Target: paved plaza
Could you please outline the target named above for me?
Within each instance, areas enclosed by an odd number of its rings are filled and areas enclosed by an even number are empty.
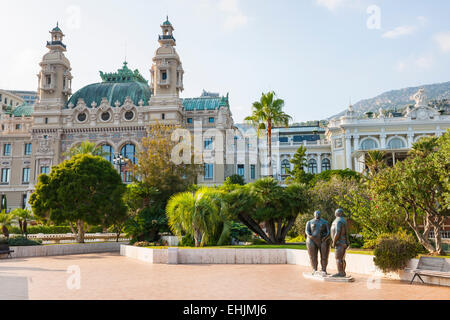
[[[350,299],[443,299],[450,300],[450,288],[419,285],[411,285],[397,281],[371,281],[367,277],[353,274],[356,283],[322,283],[304,279],[302,275],[308,268],[291,265],[152,265],[114,254],[93,254],[86,255],[0,260],[0,299],[42,299],[46,300],[61,299],[83,299],[94,300],[109,299],[120,300],[124,299],[179,300],[189,299],[196,300],[272,300],[283,299],[287,300]],[[80,270],[80,288],[76,289],[78,284],[76,274]]]

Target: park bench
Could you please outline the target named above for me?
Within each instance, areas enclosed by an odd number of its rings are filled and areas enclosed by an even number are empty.
[[[9,258],[10,256],[11,258],[11,253],[15,252],[13,251],[15,250],[10,250],[10,248],[8,244],[0,244],[0,255],[7,254]]]
[[[421,257],[418,264],[417,268],[413,270],[414,276],[411,282],[411,285],[413,282],[417,276],[423,283],[425,283],[421,276],[427,276],[445,278],[450,278],[450,272],[446,270],[446,259],[444,258],[425,257]]]

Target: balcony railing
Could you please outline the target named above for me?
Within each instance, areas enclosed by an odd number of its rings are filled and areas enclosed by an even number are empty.
[[[61,46],[65,49],[66,49],[66,45],[64,44],[60,41],[47,41],[47,46],[59,46],[57,45]]]
[[[304,140],[306,141],[298,142],[291,141],[287,142],[281,142],[277,141],[273,142],[273,146],[278,147],[301,146],[302,145],[306,147],[307,146],[328,146],[332,143],[326,140],[308,141]]]
[[[160,35],[159,38],[159,40],[172,40],[176,41],[174,37],[170,35]]]

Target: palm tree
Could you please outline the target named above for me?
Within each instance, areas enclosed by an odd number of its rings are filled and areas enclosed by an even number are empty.
[[[373,178],[376,174],[386,167],[386,161],[385,159],[386,153],[382,151],[376,150],[369,150],[365,158],[366,172],[369,176]]]
[[[203,187],[194,193],[188,192],[180,193],[173,196],[167,204],[166,211],[170,227],[177,236],[189,235],[194,237],[195,247],[204,246],[210,242],[218,233],[224,229],[224,222],[220,213],[220,199],[219,192],[206,187]]]
[[[107,155],[108,155],[103,149],[101,146],[97,146],[94,142],[85,141],[80,144],[73,147],[66,153],[64,153],[64,156],[70,157],[70,158],[76,155],[83,154],[90,154],[94,156],[99,156],[103,157]]]
[[[19,208],[12,211],[11,214],[18,221],[20,230],[21,230],[22,236],[28,237],[27,236],[27,227],[28,223],[33,217],[32,213],[28,210],[24,209],[19,209]]]
[[[420,139],[420,140],[413,144],[412,148],[410,151],[410,155],[415,155],[423,157],[426,157],[433,152],[436,151],[438,144],[438,138],[436,137],[424,137]]]
[[[2,228],[2,232],[7,239],[9,239],[9,232],[8,228],[11,227],[14,217],[11,213],[7,213],[6,210],[4,210],[0,212],[0,225]]]
[[[267,131],[268,139],[268,154],[269,176],[273,176],[272,159],[272,128],[275,126],[283,126],[288,127],[292,117],[283,112],[284,100],[276,98],[276,94],[272,91],[267,93],[262,93],[260,101],[254,102],[252,108],[252,115],[246,118],[245,120],[257,128],[258,135],[260,135],[262,131]]]

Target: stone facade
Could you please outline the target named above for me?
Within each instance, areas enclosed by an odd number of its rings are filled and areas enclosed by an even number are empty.
[[[38,101],[34,106],[18,105],[15,109],[2,113],[0,143],[2,148],[0,173],[4,175],[0,188],[0,203],[2,208],[10,210],[17,207],[25,207],[40,174],[50,172],[51,168],[65,160],[64,153],[84,141],[89,140],[104,148],[111,155],[106,157],[112,162],[113,158],[120,154],[134,161],[142,138],[146,136],[148,125],[156,122],[177,124],[188,129],[193,133],[200,128],[201,146],[206,149],[206,140],[211,139],[212,145],[227,142],[216,139],[217,132],[226,137],[226,131],[235,129],[228,98],[205,92],[199,98],[181,99],[180,94],[184,88],[184,72],[180,58],[176,50],[176,41],[173,35],[174,28],[168,20],[161,25],[162,33],[159,37],[159,47],[155,53],[151,70],[151,85],[136,71],[131,71],[125,62],[123,68],[116,73],[100,73],[103,82],[86,86],[72,95],[72,79],[70,62],[65,55],[67,49],[63,41],[65,35],[57,25],[51,32],[51,40],[47,42],[48,53],[44,55],[40,65],[41,69],[38,75]],[[214,185],[223,183],[228,176],[236,172],[234,163],[229,164],[225,161],[226,153],[218,164],[212,162],[207,175],[199,177],[199,183]],[[129,182],[129,175],[126,168],[121,171],[125,182]]]
[[[0,91],[1,97],[8,100],[1,109],[0,160],[0,208],[9,210],[18,207],[25,207],[40,174],[50,172],[51,168],[65,160],[64,154],[74,146],[88,140],[102,147],[108,154],[105,158],[112,162],[114,157],[121,155],[134,161],[142,138],[146,136],[148,125],[157,122],[177,124],[187,129],[198,139],[196,147],[202,154],[202,162],[205,166],[205,174],[199,177],[198,182],[205,185],[221,185],[228,176],[235,174],[243,176],[246,182],[252,182],[268,174],[264,164],[267,152],[266,139],[256,139],[256,131],[248,126],[235,124],[231,113],[229,95],[221,96],[215,93],[203,92],[200,97],[183,99],[179,96],[184,89],[184,71],[181,59],[177,52],[173,25],[167,20],[161,24],[162,33],[158,38],[159,45],[154,55],[150,71],[151,83],[147,82],[138,71],[129,69],[127,61],[116,73],[100,73],[102,82],[89,85],[72,94],[72,78],[70,61],[65,55],[67,49],[63,41],[65,35],[58,26],[50,31],[51,39],[47,43],[48,52],[42,59],[38,76],[38,101],[33,105],[27,105],[23,99],[5,91]],[[385,117],[382,112],[376,117],[362,119],[357,117],[351,106],[345,116],[331,120],[327,128],[318,126],[307,127],[275,128],[273,134],[273,170],[278,180],[283,181],[292,167],[289,161],[301,145],[307,148],[308,166],[304,169],[314,174],[331,169],[350,169],[363,172],[365,154],[368,150],[377,149],[388,151],[388,160],[392,164],[403,159],[414,142],[426,135],[442,135],[450,126],[450,116],[427,106],[424,93],[420,92],[414,97],[416,105],[404,114]],[[129,174],[126,168],[121,168],[124,181],[129,183]]]

